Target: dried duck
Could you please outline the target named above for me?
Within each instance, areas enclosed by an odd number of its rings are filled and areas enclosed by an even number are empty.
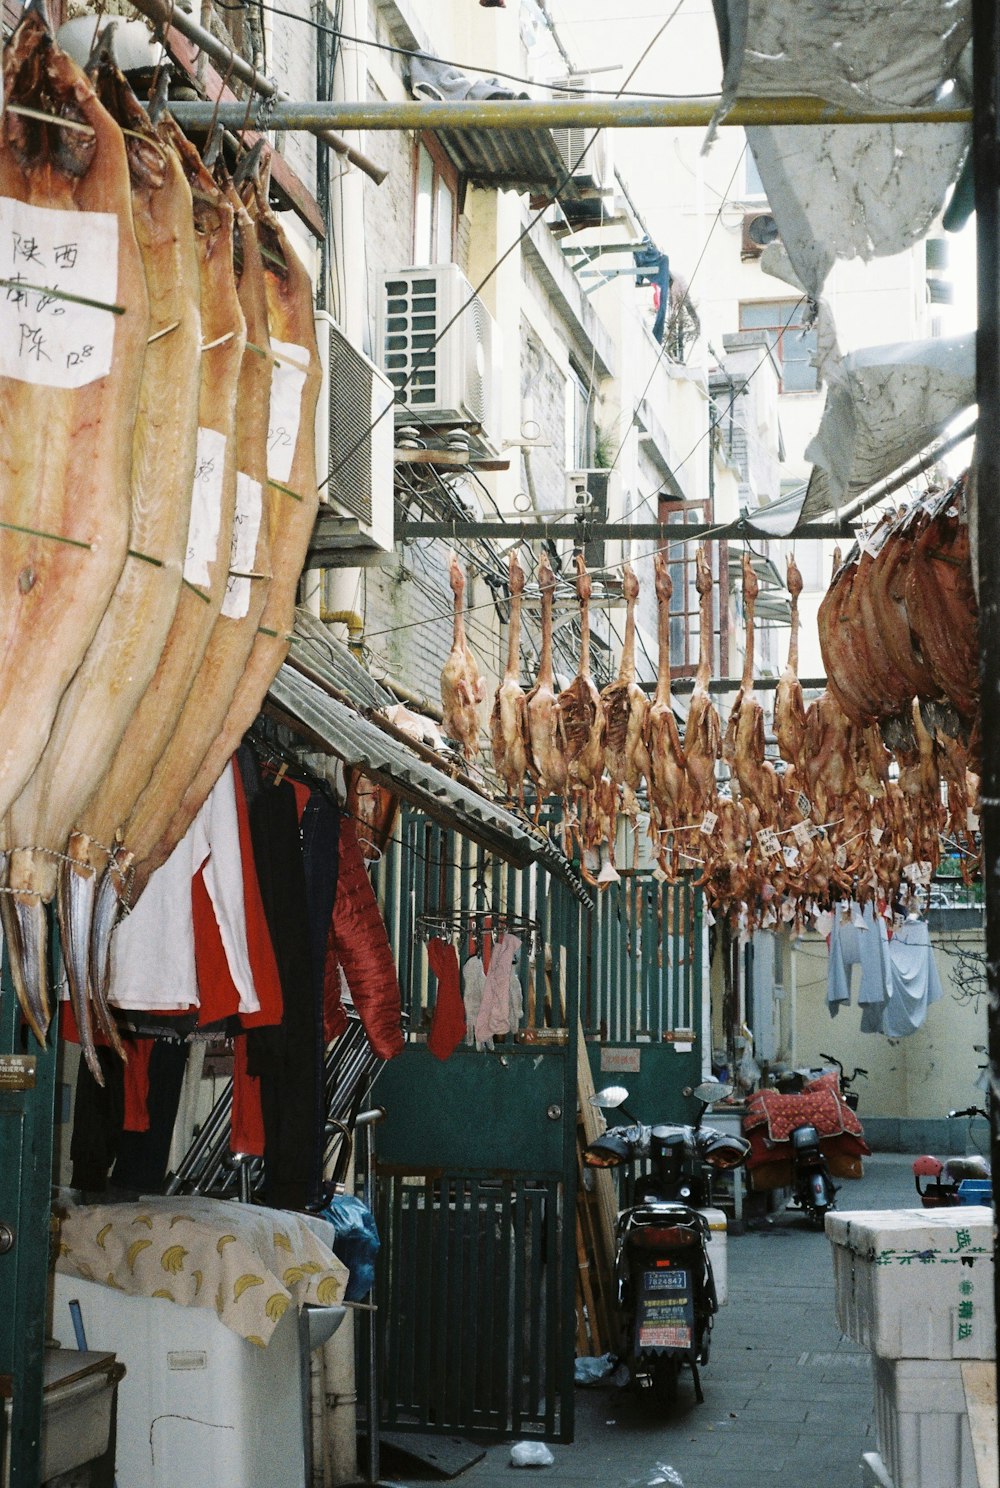
[[[743,593],[746,629],[746,644],[742,682],[739,697],[739,709],[733,744],[733,770],[744,798],[755,805],[760,815],[762,828],[774,827],[778,820],[779,796],[777,775],[773,765],[765,757],[765,738],[763,709],[754,692],[753,681],[754,657],[754,616],[759,584],[749,556],[743,555]]]
[[[490,734],[495,771],[510,796],[517,796],[523,806],[528,763],[528,744],[526,695],[519,681],[520,664],[521,609],[525,578],[516,549],[509,556],[508,570],[511,601],[506,670],[496,693],[490,720]]]
[[[603,770],[605,725],[601,698],[590,671],[590,621],[589,614],[592,586],[582,553],[576,553],[575,560],[577,575],[577,592],[580,610],[580,654],[577,673],[573,680],[558,696],[560,731],[566,753],[566,766],[569,786],[579,791],[589,791],[599,780]]]
[[[553,602],[556,579],[547,554],[544,550],[537,569],[541,600],[541,643],[536,681],[526,698],[528,736],[530,749],[529,770],[536,783],[539,809],[543,798],[548,795],[563,795],[567,784],[567,754],[562,734],[553,667]]]
[[[647,746],[650,765],[649,782],[650,802],[658,832],[667,831],[684,822],[686,795],[685,757],[675,719],[671,691],[670,639],[672,583],[667,555],[661,550],[655,554],[654,566],[658,619],[657,685],[648,716]]]
[[[639,592],[639,582],[630,565],[625,564],[623,578],[623,593],[626,603],[626,618],[621,661],[617,680],[606,687],[601,696],[606,725],[605,763],[611,782],[634,795],[651,774],[646,740],[649,700],[636,681],[635,652],[635,610]]]
[[[721,726],[718,714],[708,692],[712,654],[712,599],[713,579],[706,549],[702,546],[696,554],[696,586],[699,597],[700,626],[699,635],[699,659],[689,709],[684,741],[684,758],[687,781],[687,806],[689,819],[693,822],[701,818],[707,809],[713,809],[716,798],[716,763],[720,754]]]
[[[444,733],[460,744],[465,759],[472,760],[479,754],[480,706],[486,695],[486,681],[480,674],[477,662],[466,637],[463,608],[464,602],[465,578],[456,554],[452,552],[449,563],[449,579],[454,598],[453,644],[441,674],[441,689]]]

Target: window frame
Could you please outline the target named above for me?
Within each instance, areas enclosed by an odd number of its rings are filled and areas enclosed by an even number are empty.
[[[435,136],[424,133],[417,135],[414,141],[412,180],[412,229],[411,240],[414,265],[431,265],[455,262],[460,201],[460,174]],[[425,254],[416,242],[420,186],[421,150],[425,151],[431,162],[429,252]],[[450,194],[452,209],[452,219],[446,243],[440,243],[439,210],[442,184]]]
[[[764,332],[772,337],[771,348],[778,366],[779,384],[779,394],[790,396],[814,396],[818,390],[818,370],[810,365],[808,358],[793,357],[788,359],[790,364],[806,366],[814,374],[812,387],[789,387],[785,385],[784,370],[785,365],[784,342],[786,334],[804,331],[816,338],[816,328],[803,327],[800,320],[792,321],[781,317],[782,311],[793,310],[805,315],[809,304],[805,297],[779,299],[741,300],[738,306],[738,320],[740,332]],[[759,309],[763,307],[772,307],[776,313],[772,323],[756,324],[744,324],[744,311],[750,309]],[[810,357],[818,349],[814,343],[809,352]]]
[[[668,556],[673,588],[670,604],[671,632],[671,679],[694,678],[698,667],[700,638],[700,599],[696,583],[696,554],[702,540],[693,539],[671,547]],[[672,528],[682,527],[690,523],[712,523],[712,500],[681,501],[660,499],[658,518],[661,525]],[[712,668],[714,673],[716,661],[715,654],[722,614],[716,612],[713,597],[713,649]],[[679,620],[683,647],[676,645],[674,624]],[[682,570],[683,582],[677,583],[676,569]]]

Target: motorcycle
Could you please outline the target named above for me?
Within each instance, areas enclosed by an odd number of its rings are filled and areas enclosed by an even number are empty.
[[[693,1125],[641,1124],[613,1127],[588,1145],[583,1158],[587,1166],[608,1168],[648,1162],[648,1170],[635,1177],[631,1202],[620,1210],[616,1224],[615,1278],[619,1328],[619,1356],[628,1368],[631,1381],[664,1409],[676,1400],[680,1370],[686,1365],[691,1369],[697,1402],[704,1401],[698,1369],[708,1363],[711,1327],[719,1302],[709,1251],[711,1233],[708,1219],[699,1210],[710,1205],[712,1174],[741,1166],[750,1150],[745,1138],[701,1126],[709,1105],[732,1094],[733,1087],[709,1081],[690,1092],[701,1106]],[[622,1087],[607,1087],[590,1098],[599,1109],[623,1109],[629,1093]]]
[[[929,1209],[956,1206],[964,1202],[961,1186],[967,1180],[977,1188],[976,1202],[991,1203],[991,1168],[989,1160],[979,1153],[966,1156],[951,1157],[943,1161],[931,1155],[920,1156],[913,1162],[914,1184],[922,1206]],[[981,1107],[972,1106],[959,1110],[948,1111],[949,1119],[968,1117],[971,1124],[973,1118],[979,1116],[989,1120],[988,1110]],[[925,1180],[922,1188],[921,1179]]]
[[[836,1207],[836,1195],[840,1188],[834,1185],[816,1127],[809,1122],[793,1128],[790,1134],[793,1186],[791,1207],[803,1211],[810,1225],[819,1230],[824,1228],[826,1214]]]
[[[858,1076],[868,1078],[868,1070],[856,1066],[850,1076],[845,1075],[843,1064],[833,1056],[821,1052],[819,1057],[837,1068],[840,1093],[851,1110],[857,1111],[860,1098],[859,1092],[851,1088]]]

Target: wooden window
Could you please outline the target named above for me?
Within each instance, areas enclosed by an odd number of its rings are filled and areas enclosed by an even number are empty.
[[[435,141],[426,137],[417,142],[414,181],[414,229],[413,260],[416,265],[454,262],[458,190],[457,172]]]
[[[668,555],[673,589],[670,606],[671,620],[671,677],[694,677],[699,657],[700,627],[700,602],[696,584],[696,552],[699,545],[696,540],[669,547]],[[660,521],[672,527],[680,527],[689,523],[710,522],[710,502],[675,502],[663,501],[660,505]]]
[[[791,300],[743,302],[739,307],[740,330],[763,330],[767,333],[779,367],[780,391],[785,393],[814,392],[817,386],[817,370],[810,362],[817,349],[817,333],[815,327],[805,329],[804,322],[808,313],[808,302],[803,299]]]

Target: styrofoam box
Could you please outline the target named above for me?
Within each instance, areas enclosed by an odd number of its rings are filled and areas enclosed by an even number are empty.
[[[961,1373],[961,1362],[955,1361],[874,1358],[876,1432],[879,1451],[892,1482],[902,1488],[978,1488],[979,1483]]]
[[[992,1359],[995,1353],[993,1287],[993,1210],[980,1206],[959,1206],[948,1209],[835,1212],[826,1217],[826,1234],[832,1245],[838,1326],[846,1335],[884,1359]]]
[[[718,1301],[720,1306],[727,1302],[728,1288],[727,1230],[727,1220],[723,1211],[717,1208],[707,1207],[698,1210],[708,1222],[710,1230],[709,1256],[712,1267]]]

